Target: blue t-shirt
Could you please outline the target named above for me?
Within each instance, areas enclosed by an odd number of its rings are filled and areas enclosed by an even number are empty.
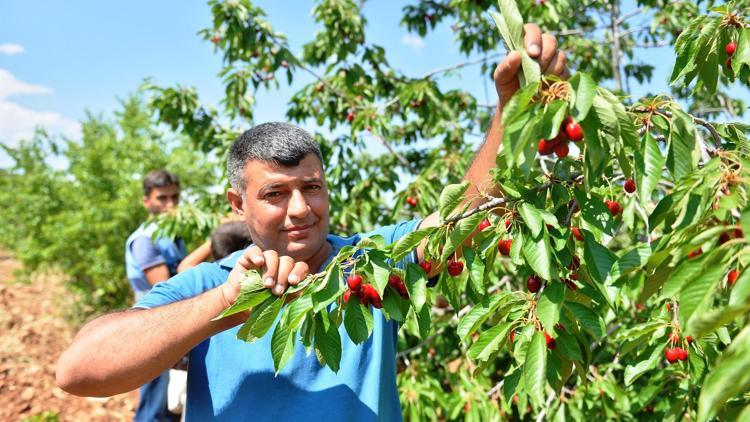
[[[266,336],[250,344],[236,338],[240,326],[224,331],[205,340],[190,352],[189,359],[186,419],[198,421],[217,420],[235,421],[244,420],[259,421],[315,420],[336,421],[402,420],[396,382],[397,323],[387,320],[379,310],[373,308],[374,326],[372,336],[364,343],[356,345],[350,340],[342,324],[339,330],[342,342],[342,358],[338,373],[320,365],[313,351],[308,357],[302,344],[298,340],[293,357],[276,377],[270,348],[273,326]],[[157,284],[135,307],[140,308],[152,308],[192,297],[223,284],[242,252],[238,251],[218,263],[204,263],[172,278],[169,282]],[[371,233],[344,238],[333,235],[326,237],[333,247],[328,261],[345,245],[356,244],[361,238],[378,234],[383,236],[388,244],[417,229],[421,220],[413,220],[381,228]],[[410,254],[409,261],[414,262],[417,254]]]

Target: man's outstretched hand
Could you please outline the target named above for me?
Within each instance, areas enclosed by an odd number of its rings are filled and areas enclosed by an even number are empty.
[[[529,56],[540,64],[541,74],[550,74],[559,76],[564,79],[568,77],[565,54],[557,48],[557,42],[554,36],[547,34],[542,34],[541,29],[535,24],[524,24],[524,45]],[[518,72],[521,68],[521,54],[517,51],[511,51],[497,67],[494,72],[494,79],[499,98],[499,110],[505,105],[519,88]]]

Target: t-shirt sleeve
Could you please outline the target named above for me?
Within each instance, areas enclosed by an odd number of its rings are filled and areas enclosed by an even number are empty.
[[[167,263],[154,244],[151,238],[147,236],[142,236],[135,239],[131,245],[131,249],[133,256],[141,271],[144,271],[157,265],[163,264]]]
[[[385,226],[361,235],[363,237],[371,237],[375,235],[379,235],[384,237],[386,246],[399,240],[404,236],[418,229],[422,219],[416,219],[397,223],[393,225]],[[416,248],[408,257],[409,261],[414,263],[417,261]]]
[[[142,298],[132,307],[138,309],[149,309],[165,305],[194,297],[219,285],[225,281],[228,273],[220,268],[216,263],[202,263],[197,266],[174,276],[168,280],[157,284]]]

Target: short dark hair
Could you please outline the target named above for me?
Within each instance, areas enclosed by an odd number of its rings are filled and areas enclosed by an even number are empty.
[[[244,176],[244,171],[246,163],[251,160],[258,160],[291,167],[297,166],[308,154],[315,154],[322,164],[322,155],[319,146],[308,132],[297,126],[282,122],[270,122],[258,125],[242,133],[233,144],[230,149],[227,160],[227,170],[230,183],[233,188],[244,195],[247,181]]]
[[[235,251],[243,249],[249,245],[252,241],[247,225],[243,222],[227,222],[219,225],[213,232],[211,236],[211,252],[214,260],[218,260],[227,256]]]
[[[144,196],[148,196],[154,188],[160,188],[173,185],[177,185],[179,187],[180,183],[177,175],[164,169],[159,169],[148,172],[143,181],[143,188]]]

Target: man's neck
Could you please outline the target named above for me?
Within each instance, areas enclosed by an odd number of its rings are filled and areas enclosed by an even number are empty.
[[[324,244],[316,254],[306,261],[310,269],[310,273],[315,273],[321,271],[323,265],[327,260],[332,250],[332,245],[326,240]]]

